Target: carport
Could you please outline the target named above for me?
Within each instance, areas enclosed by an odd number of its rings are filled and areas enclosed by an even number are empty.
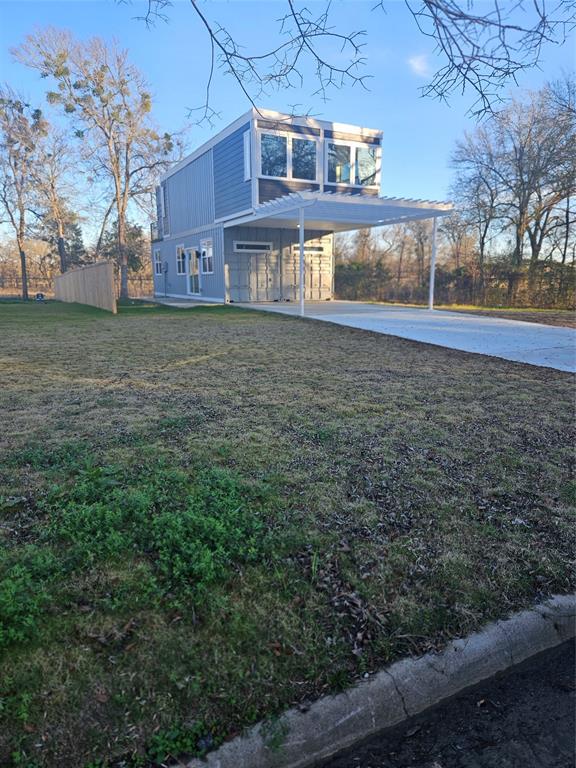
[[[246,225],[258,228],[283,229],[299,229],[299,315],[305,315],[305,304],[304,283],[306,230],[330,232],[344,232],[432,218],[433,222],[429,294],[429,310],[434,306],[434,284],[436,255],[437,219],[450,214],[452,210],[451,203],[361,195],[357,194],[303,191],[290,193],[257,206],[253,212],[243,217],[235,219],[225,224],[225,228]]]

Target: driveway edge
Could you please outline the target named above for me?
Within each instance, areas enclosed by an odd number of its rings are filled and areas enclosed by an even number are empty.
[[[253,727],[243,736],[226,743],[202,760],[194,759],[185,764],[187,768],[305,768],[383,729],[394,726],[406,719],[504,670],[576,636],[576,595],[554,596],[531,609],[517,613],[509,618],[488,624],[484,629],[465,638],[453,641],[440,653],[428,653],[421,657],[401,660],[343,693],[318,700],[304,713],[296,709],[290,709],[271,725],[261,723]]]

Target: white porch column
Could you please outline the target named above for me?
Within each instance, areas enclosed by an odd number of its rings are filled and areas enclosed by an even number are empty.
[[[430,270],[429,293],[428,309],[431,310],[434,308],[434,294],[435,274],[437,243],[437,217],[433,217],[432,243],[431,254]]]
[[[304,271],[305,267],[304,250],[305,235],[304,230],[304,208],[303,206],[299,208],[299,294],[300,316],[304,316],[305,312],[304,305]]]

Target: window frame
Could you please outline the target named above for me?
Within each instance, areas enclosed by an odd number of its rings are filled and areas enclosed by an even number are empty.
[[[154,276],[163,275],[162,254],[161,249],[154,249],[153,254]]]
[[[214,274],[214,246],[212,238],[208,238],[200,240],[200,273],[203,275],[209,275]],[[212,268],[208,269],[205,268],[209,260],[211,267]]]
[[[257,152],[257,169],[259,178],[286,181],[292,181],[304,184],[308,183],[313,184],[318,184],[320,175],[321,143],[321,137],[299,133],[288,130],[261,129],[258,131]],[[262,169],[262,136],[269,135],[278,136],[286,139],[286,162],[287,176],[272,176],[263,174]],[[292,161],[293,150],[292,143],[293,139],[304,140],[314,143],[316,152],[315,167],[315,175],[313,179],[303,179],[294,177]]]
[[[251,130],[249,129],[243,133],[243,155],[244,177],[244,182],[251,181]]]
[[[176,246],[176,272],[177,276],[188,276],[186,253],[186,248],[184,244],[180,244]],[[183,272],[180,269],[181,262],[183,265]]]
[[[357,189],[379,189],[381,177],[381,144],[363,142],[362,140],[357,141],[341,139],[335,139],[331,137],[325,137],[324,158],[325,177],[324,180],[325,185],[340,187],[351,187]],[[351,147],[351,168],[353,181],[347,182],[341,182],[329,181],[329,144]],[[369,185],[356,184],[357,148],[376,149],[376,159],[375,182]]]
[[[234,240],[233,243],[233,252],[242,254],[243,253],[253,254],[254,253],[271,253],[273,250],[273,243],[269,241],[256,241]],[[264,248],[260,247],[250,248],[237,248],[238,245],[263,246],[268,246]]]

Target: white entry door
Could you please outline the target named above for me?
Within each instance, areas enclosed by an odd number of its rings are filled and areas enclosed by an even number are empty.
[[[186,249],[188,273],[187,278],[187,283],[188,293],[191,295],[196,295],[200,294],[201,285],[200,280],[199,260],[195,249],[191,248]]]

